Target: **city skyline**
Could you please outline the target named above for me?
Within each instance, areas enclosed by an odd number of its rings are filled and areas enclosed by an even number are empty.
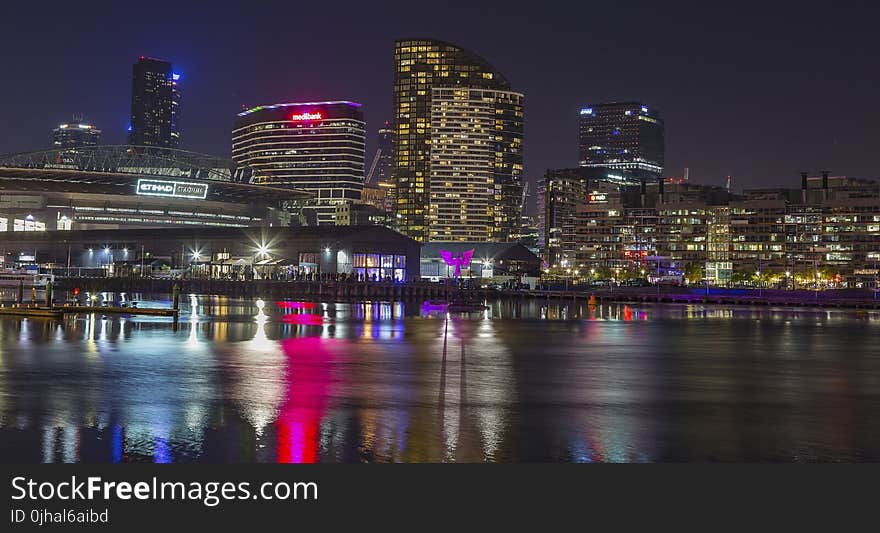
[[[728,174],[734,175],[734,189],[785,184],[801,170],[825,170],[868,178],[876,177],[864,139],[872,138],[878,111],[868,105],[872,73],[857,58],[840,53],[849,48],[863,49],[868,27],[855,17],[848,18],[849,26],[834,25],[840,21],[805,8],[797,12],[763,10],[763,18],[749,21],[733,12],[708,8],[666,13],[650,7],[638,11],[603,7],[590,10],[589,39],[578,45],[578,12],[565,13],[551,7],[541,12],[497,13],[513,30],[531,22],[530,39],[519,40],[475,30],[491,14],[476,9],[473,23],[450,24],[451,13],[418,22],[389,10],[386,19],[366,30],[348,19],[341,24],[352,30],[338,43],[302,27],[274,57],[253,61],[255,49],[277,41],[281,35],[204,43],[162,33],[162,39],[136,25],[111,51],[100,46],[118,36],[116,28],[61,50],[38,41],[43,32],[52,33],[52,21],[24,36],[11,29],[3,37],[34,45],[12,60],[17,83],[3,89],[5,100],[29,103],[35,84],[46,86],[45,74],[28,66],[44,55],[53,54],[59,64],[49,71],[55,83],[41,106],[22,105],[12,110],[2,126],[0,152],[9,153],[45,147],[46,132],[72,112],[82,112],[102,131],[104,144],[122,144],[126,138],[131,60],[140,55],[160,57],[179,65],[188,85],[182,148],[224,156],[230,155],[229,127],[242,105],[339,97],[365,103],[369,153],[375,152],[375,129],[391,116],[392,42],[403,35],[423,35],[453,42],[489,59],[527,99],[525,134],[525,176],[532,181],[547,169],[577,166],[577,109],[590,102],[640,100],[662,109],[667,129],[666,175],[681,175],[687,165],[693,181],[721,185]],[[233,10],[210,14],[201,32],[219,29],[240,14]],[[867,83],[856,85],[828,83],[847,76],[857,71]],[[629,20],[632,42],[611,38],[624,27]],[[282,15],[277,22],[260,19],[270,30],[284,27]],[[180,9],[179,23],[197,15],[189,8]],[[101,15],[108,23],[123,13]],[[570,67],[584,57],[582,69]],[[776,28],[782,19],[792,24]]]

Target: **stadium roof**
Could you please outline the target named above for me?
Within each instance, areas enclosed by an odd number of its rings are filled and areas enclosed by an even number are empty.
[[[134,194],[139,179],[168,179],[208,185],[208,200],[219,201],[275,203],[282,201],[312,198],[311,193],[295,189],[251,184],[253,169],[238,166],[230,160],[181,150],[151,147],[127,146],[93,146],[23,153],[0,156],[0,190],[22,190],[40,192],[60,192],[127,195]]]

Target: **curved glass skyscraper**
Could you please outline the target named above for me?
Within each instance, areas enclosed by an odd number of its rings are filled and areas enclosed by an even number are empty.
[[[393,173],[395,208],[401,232],[419,241],[507,241],[520,221],[519,207],[522,183],[523,95],[512,91],[508,80],[481,57],[452,44],[435,40],[407,39],[397,41],[395,47],[394,103],[394,160]]]

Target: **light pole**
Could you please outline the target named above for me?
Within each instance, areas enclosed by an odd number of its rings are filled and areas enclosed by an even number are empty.
[[[873,299],[876,300],[879,287],[878,289],[878,283],[877,262],[877,258],[878,254],[874,253],[874,263],[875,283],[873,293]]]
[[[656,272],[656,279],[655,281],[657,289],[657,301],[660,302],[660,293],[661,289],[660,278],[660,260],[659,258],[655,260]],[[655,254],[656,256],[656,249]]]
[[[763,286],[762,275],[762,258],[759,252],[759,261],[758,278],[759,298],[762,298],[762,290]]]
[[[704,269],[704,277],[706,292],[706,297],[708,300],[709,294],[709,283],[708,272]]]

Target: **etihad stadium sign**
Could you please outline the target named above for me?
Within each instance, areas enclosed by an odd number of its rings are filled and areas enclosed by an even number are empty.
[[[141,195],[193,199],[205,199],[208,191],[208,185],[195,183],[148,179],[139,179],[137,185],[136,194]]]

